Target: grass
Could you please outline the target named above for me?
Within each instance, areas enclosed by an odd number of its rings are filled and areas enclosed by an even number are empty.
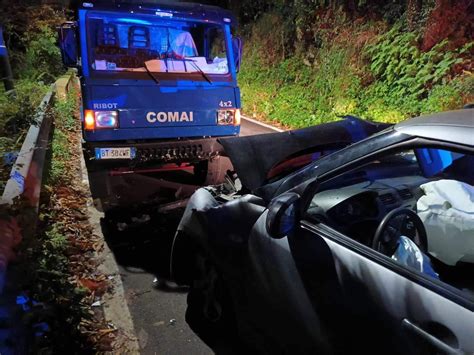
[[[56,101],[53,109],[53,113],[55,117],[54,124],[54,130],[52,142],[52,149],[51,170],[50,168],[48,183],[52,184],[56,184],[64,178],[68,163],[71,157],[70,149],[69,145],[68,134],[74,130],[77,123],[75,120],[75,113],[77,109],[77,101],[76,103],[77,94],[77,90],[72,90],[64,101]]]

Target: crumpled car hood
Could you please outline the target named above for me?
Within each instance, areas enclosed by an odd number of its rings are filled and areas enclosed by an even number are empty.
[[[386,128],[390,124],[374,123],[350,116],[346,116],[344,120],[319,125],[301,129],[282,132],[256,135],[252,136],[219,138],[219,142],[223,147],[241,181],[243,186],[252,191],[261,186],[265,183],[270,169],[287,158],[299,152],[305,151],[311,148],[317,149],[340,148],[363,139]]]

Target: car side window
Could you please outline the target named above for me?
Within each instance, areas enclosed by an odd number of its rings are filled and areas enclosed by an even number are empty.
[[[474,209],[474,155],[469,153],[429,147],[412,149],[389,153],[361,166],[347,171],[338,176],[322,182],[318,191],[314,196],[307,211],[308,217],[331,226],[351,239],[363,244],[385,255],[406,268],[417,270],[425,275],[442,281],[464,291],[469,296],[474,298]]]

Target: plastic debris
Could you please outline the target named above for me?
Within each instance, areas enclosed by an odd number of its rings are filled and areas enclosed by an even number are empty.
[[[18,152],[14,151],[16,152],[8,152],[3,155],[3,165],[6,166],[10,166],[14,164],[18,156]]]
[[[101,306],[101,302],[100,301],[96,301],[90,306],[94,307],[98,307]]]
[[[429,257],[422,252],[419,248],[412,240],[405,236],[401,236],[398,242],[398,246],[395,252],[392,256],[392,259],[398,262],[403,265],[413,268],[437,279],[439,279],[439,275],[435,272],[431,264]]]
[[[26,312],[30,310],[29,302],[30,300],[26,295],[22,294],[21,294],[16,297],[16,304],[21,306],[23,310],[24,311]]]
[[[169,325],[174,326],[176,323],[176,319],[170,319],[169,321]]]

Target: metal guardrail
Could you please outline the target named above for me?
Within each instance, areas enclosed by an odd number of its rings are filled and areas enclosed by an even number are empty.
[[[2,294],[5,283],[5,276],[8,263],[15,257],[14,249],[25,237],[33,235],[37,223],[41,188],[48,147],[50,143],[52,122],[52,115],[47,113],[47,108],[53,101],[57,91],[60,97],[65,95],[69,83],[74,73],[70,73],[66,83],[64,77],[58,80],[44,97],[41,103],[34,123],[30,126],[17,158],[11,170],[10,177],[5,186],[0,202],[3,211],[8,211],[0,216],[0,294]]]
[[[30,127],[25,138],[17,158],[13,166],[10,174],[10,178],[7,182],[1,199],[0,204],[12,204],[14,199],[22,195],[27,198],[31,206],[36,205],[39,198],[39,191],[43,169],[46,150],[49,139],[49,135],[51,124],[51,116],[46,114],[46,109],[54,97],[54,86],[50,91],[45,95],[39,107],[39,112],[33,123]]]
[[[34,123],[30,126],[11,171],[0,201],[0,323],[4,324],[0,329],[0,354],[25,354],[29,353],[26,334],[20,321],[18,310],[18,297],[14,279],[11,283],[13,287],[5,288],[8,263],[15,259],[15,249],[23,239],[33,237],[38,219],[40,196],[47,155],[51,140],[52,116],[47,110],[56,97],[60,99],[66,96],[69,84],[74,76],[71,71],[68,78],[62,77],[55,83],[44,97],[40,105]]]

